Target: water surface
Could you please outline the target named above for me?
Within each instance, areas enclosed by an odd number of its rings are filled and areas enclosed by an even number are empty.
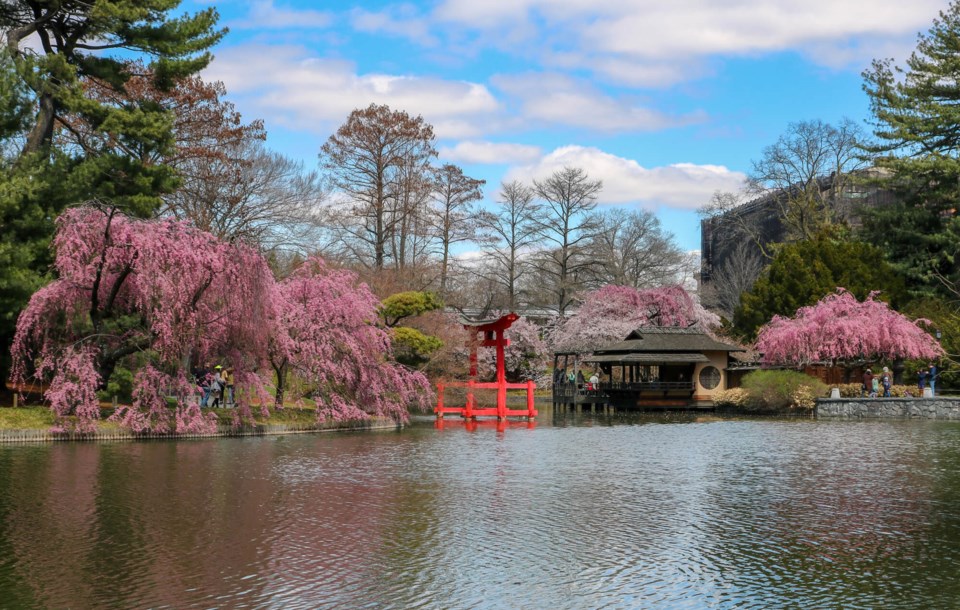
[[[861,422],[652,416],[632,419],[539,421],[532,429],[518,423],[498,432],[491,424],[468,430],[454,419],[440,431],[428,420],[401,431],[171,442],[0,446],[0,607],[9,608],[606,608],[946,608],[960,605],[960,424],[948,422]]]

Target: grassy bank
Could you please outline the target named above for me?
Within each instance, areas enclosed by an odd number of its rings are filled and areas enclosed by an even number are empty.
[[[46,406],[20,406],[14,407],[9,403],[0,408],[0,430],[47,430],[55,425],[54,413]],[[269,417],[262,416],[258,407],[253,410],[254,425],[282,425],[301,428],[308,427],[316,423],[316,412],[312,407],[300,408],[296,406],[290,406],[281,410],[271,409]],[[101,419],[96,426],[101,430],[120,430],[119,424],[106,420],[115,412],[112,406],[106,406],[101,409]],[[215,414],[222,425],[232,425],[234,409],[203,409]]]

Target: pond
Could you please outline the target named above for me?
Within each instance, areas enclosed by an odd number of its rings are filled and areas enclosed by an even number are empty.
[[[454,419],[441,429],[424,419],[401,431],[167,442],[0,446],[0,601],[3,608],[552,608],[955,608],[960,590],[960,424],[947,422],[879,422],[717,418],[682,415],[605,419],[553,419],[548,415],[531,428],[524,424],[468,429]]]

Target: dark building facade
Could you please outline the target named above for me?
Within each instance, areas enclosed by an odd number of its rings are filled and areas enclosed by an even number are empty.
[[[766,194],[723,213],[703,219],[701,223],[701,264],[700,275],[701,287],[708,286],[717,270],[721,269],[727,263],[735,249],[744,243],[758,255],[762,255],[761,247],[786,241],[788,229],[780,211],[788,195],[784,190]],[[865,180],[873,170],[865,170],[859,173],[859,179],[844,180],[841,193],[834,193],[834,176],[822,178],[819,182],[824,201],[830,202],[836,215],[850,226],[856,228],[861,224],[861,210],[865,207],[873,207],[892,204],[897,200],[892,190],[879,189]]]

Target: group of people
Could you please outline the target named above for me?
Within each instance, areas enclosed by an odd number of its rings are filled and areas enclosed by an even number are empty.
[[[927,369],[921,369],[917,371],[918,379],[918,388],[922,392],[926,387],[930,387],[930,395],[935,396],[935,389],[937,374],[937,369],[934,363],[931,363]]]
[[[581,370],[572,370],[568,372],[565,368],[556,368],[553,373],[553,382],[554,386],[566,384],[576,384],[577,387],[589,390],[599,389],[599,375],[594,371],[588,381]]]
[[[893,379],[888,367],[883,367],[882,372],[878,375],[874,375],[872,369],[868,368],[863,374],[862,387],[862,396],[875,397],[879,396],[886,397],[891,397],[891,388],[893,384]],[[918,379],[918,388],[922,393],[925,388],[930,387],[930,396],[934,395],[937,372],[935,364],[931,363],[927,369],[921,369],[917,371]]]
[[[233,369],[218,365],[212,368],[208,365],[194,370],[194,377],[202,396],[200,403],[201,408],[217,408],[222,405],[225,409],[235,406],[234,383]]]
[[[890,391],[893,384],[892,376],[888,367],[884,367],[880,375],[874,375],[870,367],[863,373],[862,390],[862,396],[866,396],[874,398],[880,395],[881,388],[883,397],[891,397]]]

